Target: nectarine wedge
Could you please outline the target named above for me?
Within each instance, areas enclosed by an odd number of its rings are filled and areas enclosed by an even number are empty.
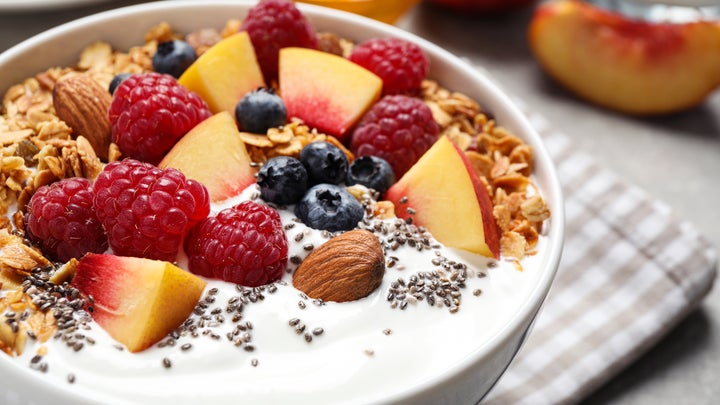
[[[199,301],[206,284],[202,279],[167,262],[135,257],[124,257],[107,254],[95,254],[89,253],[79,261],[72,283],[82,294],[92,298],[89,304],[92,318],[113,338],[126,346],[129,351],[136,352],[146,349],[165,337],[187,319]]]
[[[280,94],[287,108],[288,116],[302,119],[307,125],[327,134],[335,136],[342,141],[346,140],[347,130],[353,126],[380,96],[382,88],[382,79],[368,70],[340,56],[316,50],[304,48],[285,48],[280,50],[279,59],[279,80]]]
[[[394,203],[396,216],[403,218],[412,218],[414,224],[427,228],[434,238],[446,246],[461,249],[489,257],[500,258],[499,229],[493,215],[493,207],[487,190],[463,152],[446,137],[441,137],[386,193],[385,198]]]
[[[541,66],[555,79],[580,97],[607,108],[635,115],[651,115],[673,112],[689,108],[703,101],[707,95],[720,85],[720,21],[701,21],[676,24],[638,21],[581,1],[567,0],[555,0],[538,6],[532,19],[528,33],[530,46]]]
[[[255,170],[251,165],[251,159],[241,138],[236,124],[230,113],[224,111],[214,115],[197,125],[179,140],[158,165],[162,168],[171,167],[177,169],[187,177],[203,184],[208,190],[211,200],[215,202],[224,200],[238,194],[248,186],[255,182]]]
[[[234,112],[235,106],[246,93],[259,87],[264,87],[265,83],[250,38],[246,32],[241,32],[225,38],[207,50],[182,74],[178,80],[180,84],[200,95],[206,102],[213,113],[223,111]]]

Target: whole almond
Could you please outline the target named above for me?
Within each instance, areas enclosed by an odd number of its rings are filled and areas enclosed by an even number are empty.
[[[296,270],[293,276],[293,285],[311,298],[326,301],[344,302],[357,300],[367,296],[380,286],[385,270],[385,260],[383,250],[377,237],[369,231],[363,230],[353,230],[335,237],[326,242],[308,255]]]
[[[104,89],[101,85],[89,76],[82,74],[64,76],[56,83],[53,89],[53,105],[59,118],[72,128],[75,137],[82,135],[87,138],[98,157],[107,161],[109,146],[111,142],[111,127],[108,116],[108,112],[111,101],[111,96],[108,90]]]

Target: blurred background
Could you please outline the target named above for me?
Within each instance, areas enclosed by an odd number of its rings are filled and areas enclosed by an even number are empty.
[[[536,7],[545,2],[529,0],[382,0],[345,2],[316,0],[310,2],[327,4],[359,13],[375,13],[377,4],[390,8],[372,15],[418,35],[465,59],[479,69],[485,71],[516,100],[528,109],[544,116],[550,125],[569,136],[578,148],[592,154],[601,164],[670,206],[682,218],[696,226],[717,248],[720,244],[720,94],[717,89],[709,91],[694,106],[672,109],[659,115],[641,116],[601,106],[563,85],[542,67],[529,43],[528,32]],[[629,367],[595,392],[583,403],[592,404],[714,404],[720,396],[720,307],[720,294],[715,288],[701,305]],[[22,4],[0,0],[0,52],[43,30],[79,17],[111,8],[141,3],[127,0],[76,0],[64,5],[62,0],[56,0],[51,4],[27,0]],[[717,38],[707,38],[711,51],[694,53],[684,66],[663,67],[672,73],[668,78],[687,76],[694,65],[709,63],[720,55],[720,32]],[[647,36],[649,42],[662,37],[663,31],[647,30],[637,35]],[[717,77],[701,77],[710,84],[720,85],[720,69],[716,70]],[[589,76],[584,79],[591,83],[596,78]]]

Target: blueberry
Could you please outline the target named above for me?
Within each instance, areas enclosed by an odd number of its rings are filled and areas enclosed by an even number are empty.
[[[125,80],[131,76],[132,76],[132,73],[122,73],[115,75],[111,81],[108,89],[111,95],[114,94],[115,91],[120,84]]]
[[[342,150],[336,146],[326,141],[319,141],[317,142],[311,142],[302,149],[299,155],[299,159],[305,167],[308,173],[309,180],[311,185],[323,183],[338,184],[344,181],[346,177],[348,169],[348,161],[347,157]]]
[[[386,160],[379,157],[367,155],[356,158],[350,165],[347,176],[346,183],[348,185],[360,184],[373,189],[379,192],[381,196],[385,193],[390,186],[394,183],[395,179],[394,173],[391,166]]]
[[[169,74],[178,79],[186,69],[197,59],[197,55],[193,47],[185,41],[179,40],[172,40],[170,41],[162,42],[157,45],[157,49],[152,59],[153,68],[156,72]]]
[[[318,184],[310,188],[296,206],[294,213],[303,223],[312,228],[334,232],[354,229],[363,218],[364,214],[364,208],[345,188],[330,184]]]
[[[276,94],[272,88],[265,88],[263,87],[248,93],[237,103],[235,110],[235,114],[240,128],[244,131],[259,134],[265,134],[269,128],[278,127],[284,125],[287,121],[287,110],[281,98]]]
[[[278,156],[267,161],[258,172],[257,179],[257,184],[259,185],[261,196],[265,201],[277,204],[293,204],[299,201],[307,190],[307,182],[308,178],[306,170],[300,161],[294,158],[286,156]]]

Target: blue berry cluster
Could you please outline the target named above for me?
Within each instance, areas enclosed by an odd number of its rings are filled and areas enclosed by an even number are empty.
[[[332,143],[322,141],[311,143],[304,147],[297,158],[284,156],[271,159],[263,165],[257,176],[257,182],[260,188],[261,197],[266,201],[280,205],[295,204],[294,214],[310,228],[326,230],[333,232],[354,229],[364,216],[364,207],[342,185],[362,184],[383,194],[394,181],[394,176],[389,164],[384,159],[373,157],[360,157],[349,163],[347,157],[343,151]]]

